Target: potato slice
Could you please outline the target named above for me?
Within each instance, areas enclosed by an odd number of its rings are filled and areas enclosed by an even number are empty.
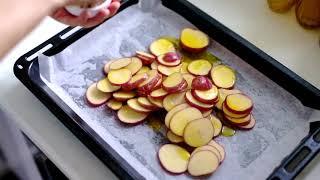
[[[213,68],[212,67],[211,73],[211,77],[213,82],[218,88],[231,89],[233,88],[236,82],[236,76],[234,70],[229,67],[225,65],[218,65]]]
[[[219,99],[216,105],[215,106],[220,110],[222,110],[222,106],[224,102],[226,97],[231,94],[241,93],[242,92],[236,89],[231,90],[225,89],[220,89],[218,90],[219,92]]]
[[[157,89],[151,92],[150,96],[156,99],[162,99],[169,93],[162,88],[158,89]]]
[[[236,118],[230,117],[225,114],[224,116],[226,121],[232,125],[241,126],[245,126],[249,124],[251,120],[251,114],[248,115],[242,118]]]
[[[133,75],[137,73],[142,67],[143,66],[142,62],[139,58],[133,57],[131,59],[131,63],[124,67],[126,69],[130,70],[132,74]]]
[[[183,73],[183,78],[187,81],[188,87],[187,88],[188,90],[192,88],[192,82],[195,77],[195,76],[189,73],[185,73],[184,75]]]
[[[144,113],[138,112],[132,109],[127,105],[124,106],[123,105],[117,113],[117,115],[120,121],[124,123],[131,124],[137,124],[141,122],[147,118],[148,114],[149,113]]]
[[[160,148],[158,153],[158,157],[163,168],[169,172],[179,174],[177,173],[182,173],[186,171],[187,169],[190,156],[189,152],[183,148],[177,145],[171,144],[167,144],[165,145],[164,145]]]
[[[130,70],[126,69],[120,69],[116,70],[111,70],[108,74],[108,76],[107,76],[110,82],[115,85],[122,85],[130,81],[130,80],[132,76],[132,74]]]
[[[108,100],[111,96],[111,93],[105,93],[97,89],[97,83],[93,83],[95,84],[90,85],[86,92],[86,98],[89,104],[92,106],[96,107],[101,105],[108,101]]]
[[[169,41],[165,39],[159,39],[151,43],[150,47],[150,51],[153,55],[157,56],[170,52],[175,52],[174,44]]]
[[[228,108],[227,109],[225,103],[223,103],[222,108],[223,113],[229,117],[238,118],[242,118],[248,115],[250,113],[242,114],[236,114],[232,112],[230,112]]]
[[[251,115],[251,119],[249,124],[242,126],[243,125],[238,125],[237,128],[243,130],[249,130],[253,128],[255,126],[256,122],[255,118]]]
[[[130,99],[127,101],[127,105],[132,109],[138,112],[146,113],[151,112],[151,110],[146,108],[145,108],[138,103],[138,99],[136,98],[132,99]]]
[[[156,99],[150,96],[148,96],[148,99],[151,103],[152,104],[158,107],[159,108],[163,108],[163,100],[161,99]]]
[[[103,79],[99,81],[98,81],[97,85],[97,89],[100,91],[107,93],[110,93],[118,90],[122,87],[120,86],[118,86],[112,85],[108,79],[109,78],[105,78]]]
[[[182,66],[180,63],[180,65],[173,67],[169,67],[161,65],[158,65],[157,68],[160,73],[166,76],[168,76],[174,73],[180,72],[181,66]]]
[[[224,147],[215,141],[213,140],[212,140],[207,144],[210,145],[216,148],[216,150],[217,148],[219,152],[221,156],[222,161],[221,159],[220,163],[221,162],[225,159],[225,152]]]
[[[104,66],[103,70],[106,75],[109,73],[110,69],[110,64],[113,63],[114,60],[110,60],[112,61],[108,61]]]
[[[185,81],[181,73],[174,73],[172,74],[165,79],[162,83],[162,85],[163,89],[169,93],[173,93],[177,91]]]
[[[188,66],[188,70],[191,74],[198,75],[207,75],[210,71],[212,67],[212,65],[209,61],[202,59],[198,59],[200,60],[195,60],[191,62]]]
[[[159,55],[157,58],[157,62],[162,65],[169,67],[173,67],[178,65],[182,62],[181,61],[179,58],[174,61],[169,62],[165,59],[169,59],[171,60],[174,58],[168,58],[168,56],[174,56],[170,54],[177,54],[173,52],[169,52],[171,53],[162,54],[164,55]]]
[[[166,115],[165,120],[165,124],[168,129],[170,126],[170,122],[172,118],[175,114],[176,113],[186,108],[190,107],[187,103],[183,103],[183,104],[178,105],[172,108]]]
[[[163,105],[166,110],[169,111],[174,107],[178,105],[182,104],[186,102],[185,99],[185,92],[178,92],[180,93],[175,93],[167,95],[163,100]]]
[[[150,110],[154,110],[158,109],[158,107],[152,104],[148,99],[149,98],[144,97],[140,97],[137,99],[139,104],[143,107]]]
[[[185,62],[182,62],[181,65],[182,65],[180,71],[180,73],[184,74],[188,74],[186,73],[190,74],[189,73],[187,68],[188,68],[189,63]]]
[[[202,146],[195,149],[191,154],[191,156],[200,151],[207,150],[212,152],[216,154],[219,160],[220,163],[222,160],[221,154],[220,153],[218,149],[210,145],[204,145],[206,146]]]
[[[183,49],[189,52],[196,53],[204,51],[208,46],[209,44],[209,37],[204,33],[198,30],[193,29],[189,28],[185,28],[187,29],[183,29],[183,32],[182,30],[180,38],[181,44]]]
[[[158,69],[159,64],[155,61],[151,64],[150,68],[151,66],[151,69],[156,70]]]
[[[142,66],[141,69],[136,73],[138,74],[142,74],[148,72],[150,70],[152,70],[147,66]]]
[[[169,141],[173,143],[179,143],[183,142],[183,137],[175,135],[172,131],[169,130],[166,135]]]
[[[111,95],[118,101],[122,101],[120,102],[127,101],[129,99],[134,98],[136,96],[135,92],[121,91],[116,91],[118,92],[115,92]]]
[[[146,80],[148,79],[148,77],[147,73],[140,73],[142,74],[137,74],[132,77],[129,82],[126,83],[121,86],[124,91],[130,91],[134,89],[135,89]]]
[[[198,109],[203,111],[210,110],[212,107],[213,109],[214,104],[206,104],[199,101],[194,98],[190,90],[188,91],[187,92],[185,96],[185,99],[186,101],[190,106],[198,108]]]
[[[222,124],[220,120],[216,117],[214,115],[210,115],[208,119],[210,120],[214,128],[214,137],[218,136],[221,132],[222,130]]]
[[[193,176],[202,176],[210,174],[214,172],[218,167],[220,162],[216,154],[211,151],[206,150],[202,150],[193,154],[190,158],[187,169],[188,169],[189,174]]]
[[[148,65],[152,64],[152,62],[156,60],[156,57],[154,55],[144,52],[140,51],[136,51],[136,56],[141,60],[144,65]]]
[[[200,118],[202,119],[197,119],[190,122],[186,125],[184,131],[183,135],[185,143],[192,147],[199,147],[207,144],[214,136],[214,129],[212,124],[211,121],[206,118]]]
[[[118,101],[114,99],[112,99],[108,101],[107,104],[108,107],[113,110],[119,110],[122,106],[122,102]]]
[[[161,77],[161,75],[155,70],[151,70],[147,72],[148,78],[149,79],[147,79],[138,86],[138,91],[144,92],[147,95],[151,93],[151,92],[157,84],[159,80]]]
[[[132,59],[130,58],[123,58],[115,60],[110,64],[110,67],[109,65],[110,70],[117,70],[125,67],[129,65],[132,61]]]
[[[199,101],[206,104],[216,104],[216,103],[218,100],[218,88],[216,86],[212,86],[212,88],[208,90],[203,91],[199,90],[194,90],[194,89],[191,91],[194,98]]]
[[[188,123],[196,119],[198,119],[202,118],[202,114],[198,109],[191,107],[182,110],[173,115],[173,116],[170,122],[170,130],[175,134],[180,136],[184,136],[183,135],[184,130]],[[212,126],[211,123],[210,126]]]
[[[211,81],[208,77],[204,76],[197,76],[197,77],[193,79],[192,84],[192,88],[196,90],[200,90],[204,91],[209,90],[213,87],[213,85]]]
[[[225,104],[226,108],[231,112],[237,114],[247,114],[251,112],[253,108],[253,103],[251,99],[252,98],[250,98],[244,94],[231,94],[226,97]]]

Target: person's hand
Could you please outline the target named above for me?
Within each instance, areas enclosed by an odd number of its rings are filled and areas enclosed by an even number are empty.
[[[79,16],[74,16],[72,15],[62,7],[55,11],[51,17],[62,23],[73,26],[81,26],[87,28],[95,26],[101,23],[106,19],[114,15],[118,10],[120,6],[120,0],[112,0],[112,1],[109,7],[105,9],[102,9],[95,17],[89,18],[89,16],[88,12],[84,12]]]

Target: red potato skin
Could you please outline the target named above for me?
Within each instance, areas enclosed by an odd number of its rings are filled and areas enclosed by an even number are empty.
[[[192,89],[191,92],[194,98],[203,103],[208,104],[216,104],[217,103],[219,99],[217,98],[219,98],[218,95],[215,99],[209,100],[203,99],[199,97],[195,91],[195,89]]]
[[[147,84],[143,85],[145,86],[139,87],[138,88],[138,93],[142,95],[147,95],[151,93],[151,92],[157,84],[158,82],[162,77],[159,73],[158,73],[156,77],[151,81]]]
[[[138,55],[135,57],[137,57],[142,61],[143,65],[148,65],[152,64],[155,59],[147,58],[143,56]]]
[[[155,99],[164,99],[168,94],[167,92],[167,94],[160,96],[153,96],[150,94],[151,97]]]
[[[248,125],[244,126],[237,126],[238,129],[243,130],[250,130],[255,127],[256,121],[253,116],[251,116],[251,120]]]
[[[117,115],[117,119],[120,123],[121,122],[121,124],[129,126],[135,126],[143,123],[147,118],[147,117],[144,119],[140,121],[133,123],[129,123],[121,121],[118,116]]]
[[[160,158],[159,151],[162,146],[167,145],[165,144],[163,145],[158,149],[157,153],[156,157],[157,155],[157,159],[161,167],[169,174],[175,176],[185,173],[186,172],[176,173],[172,172],[166,169],[162,164]]]
[[[209,43],[206,47],[200,48],[191,48],[185,45],[184,45],[182,41],[180,41],[180,45],[182,48],[184,50],[191,53],[200,53],[206,50],[209,45]]]
[[[238,114],[234,113],[232,114],[240,115],[242,116],[236,117],[233,118],[242,118],[250,114],[250,111],[249,113],[243,114]],[[230,110],[227,108],[226,107],[226,103],[224,102],[222,106],[222,112],[225,108],[228,112]],[[226,114],[225,112],[224,114]],[[230,115],[229,114],[229,116],[230,116]]]
[[[161,77],[153,88],[152,91],[154,90],[158,90],[156,89],[162,88],[162,84],[163,76],[162,74],[159,74]]]
[[[163,59],[165,60],[163,61],[170,62],[168,63],[173,62],[180,60],[181,60],[181,56],[177,53],[173,52],[168,52],[170,53],[166,53]]]
[[[145,78],[141,78],[141,79],[136,81],[132,83],[130,83],[130,81],[127,83],[121,86],[122,90],[126,91],[130,91],[137,88],[139,85],[140,84],[148,78],[146,76]]]
[[[192,82],[192,88],[198,90],[207,90],[211,89],[213,85],[211,81],[208,77],[204,76],[198,76],[194,78]]]
[[[95,104],[89,101],[87,97],[85,95],[85,99],[88,104],[92,107],[98,107],[106,103],[108,100],[106,100],[106,101],[99,104]]]
[[[188,84],[186,80],[185,83],[183,83],[180,87],[175,93],[178,93],[183,92],[187,90]]]
[[[162,86],[162,88],[166,91],[171,94],[174,93],[178,92],[179,91],[184,90],[188,85],[186,80],[184,78],[181,82],[181,83],[174,87],[168,87]]]
[[[252,99],[246,95],[245,94],[241,94],[247,97],[251,100],[252,104],[252,106],[249,108],[243,111],[237,111],[230,108],[226,102],[228,101],[226,101],[228,97],[229,96],[231,95],[229,95],[227,96],[224,104],[225,104],[226,109],[231,112],[235,114],[250,114],[253,109],[253,103]]]
[[[169,67],[173,67],[177,66],[181,64],[181,60],[180,59],[174,60],[176,61],[169,62],[165,61],[163,56],[164,56],[166,55],[161,55],[157,57],[157,62],[162,65],[165,66]]]
[[[201,111],[207,111],[212,109],[214,107],[210,108],[206,108],[193,103],[193,102],[190,101],[186,96],[185,94],[185,99],[186,101],[189,105],[198,109]]]
[[[251,120],[251,117],[248,121],[241,123],[235,123],[231,121],[230,121],[228,116],[224,114],[224,121],[225,121],[229,124],[233,126],[237,126],[235,127],[240,126],[245,126],[249,124]]]

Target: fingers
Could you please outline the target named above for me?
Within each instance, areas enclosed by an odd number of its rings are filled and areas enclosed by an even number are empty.
[[[103,9],[105,10],[101,10],[95,17],[88,19],[86,23],[82,26],[86,28],[87,28],[95,26],[103,22],[106,18],[110,16],[110,12],[109,9]]]
[[[111,3],[108,9],[110,10],[110,16],[111,16],[115,15],[118,10],[120,7],[120,2],[116,0],[115,1]]]
[[[112,0],[112,2],[108,8],[106,9],[101,10],[95,17],[91,18],[89,18],[90,16],[89,12],[85,11],[79,16],[75,16],[71,15],[68,11],[63,8],[60,9],[53,13],[52,17],[60,22],[73,26],[81,26],[86,27],[86,28],[95,26],[101,23],[106,19],[116,14],[116,13],[120,7],[120,1],[122,0]]]

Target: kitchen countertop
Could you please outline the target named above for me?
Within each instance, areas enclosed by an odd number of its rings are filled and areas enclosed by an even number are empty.
[[[0,63],[0,81],[2,85],[0,89],[0,106],[12,114],[17,124],[22,130],[70,179],[84,180],[91,179],[117,179],[107,167],[106,167],[57,119],[54,115],[15,78],[12,69],[14,62],[22,55],[61,30],[67,26],[56,22],[50,18],[46,18],[35,30],[12,50]],[[297,30],[299,26],[294,25],[292,20],[288,20],[293,17],[291,12],[282,16],[270,13],[263,9],[264,14],[266,13],[274,18],[276,22],[272,22],[276,24],[286,22],[295,27],[294,29],[305,34],[300,36],[309,37],[307,40],[295,36],[294,40],[282,37],[283,30],[280,32],[276,30],[272,31],[267,31],[262,37],[257,25],[251,21],[247,22],[246,20],[250,14],[255,16],[258,20],[263,18],[255,14],[256,10],[248,11],[241,10],[245,4],[256,0],[244,0],[240,2],[235,0],[226,1],[212,0],[190,0],[200,7],[209,14],[221,21],[227,26],[246,38],[282,63],[319,88],[320,76],[319,71],[310,72],[320,66],[320,49],[313,44],[313,36],[316,44],[319,35],[318,31]],[[320,174],[320,157],[318,156],[301,174],[297,179],[317,179]],[[314,120],[320,120],[320,111],[315,111],[311,119]],[[292,48],[300,48],[301,50],[297,52],[292,50]],[[270,25],[271,19],[267,19],[266,24]],[[288,40],[284,42],[279,40],[281,37]],[[293,42],[301,40],[299,44]],[[225,12],[230,12],[228,17]],[[235,12],[241,12],[241,16]],[[256,5],[261,5],[261,3],[256,3]],[[310,48],[307,43],[311,43]],[[307,60],[301,61],[301,58]]]

